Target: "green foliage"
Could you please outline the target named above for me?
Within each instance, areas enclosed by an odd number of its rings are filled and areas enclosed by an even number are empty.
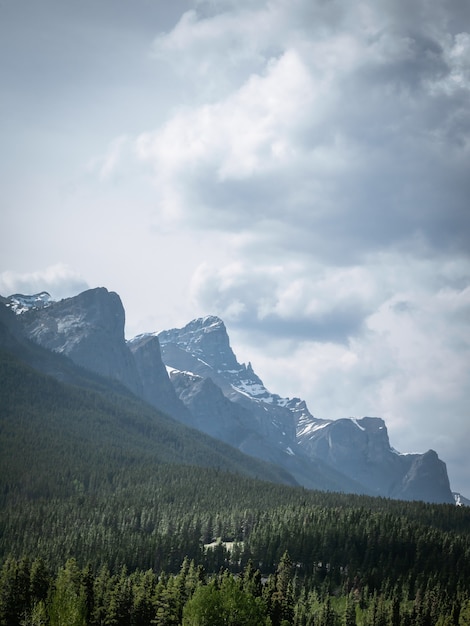
[[[95,575],[88,566],[80,568],[72,558],[53,575],[47,575],[48,585],[41,600],[27,591],[32,569],[25,560],[6,559],[2,572],[0,588],[10,590],[8,597],[3,592],[0,617],[0,626],[53,626],[57,625],[116,626],[224,626],[397,626],[464,626],[469,623],[470,607],[469,589],[462,589],[452,598],[444,588],[427,586],[418,590],[414,598],[408,598],[395,587],[380,593],[363,590],[359,597],[358,588],[346,594],[340,588],[329,594],[324,588],[312,587],[310,579],[297,580],[291,587],[292,579],[282,582],[290,557],[286,554],[272,575],[259,586],[248,588],[247,581],[261,579],[259,570],[254,570],[251,562],[238,576],[225,569],[206,578],[199,575],[200,571],[194,563],[185,560],[177,574],[156,574],[149,570],[128,572],[125,567],[112,576],[107,568],[101,568]],[[276,597],[282,590],[287,591],[281,602]]]
[[[50,626],[86,626],[87,612],[86,592],[83,582],[82,575],[74,559],[70,559],[58,573],[50,596],[49,609]]]
[[[0,626],[113,625],[249,624],[279,626],[402,626],[463,626],[470,623],[470,509],[449,506],[397,501],[353,495],[316,492],[255,478],[281,479],[273,469],[186,428],[133,398],[113,391],[63,385],[0,352]],[[213,549],[204,546],[220,538]]]
[[[261,599],[244,590],[232,576],[225,574],[219,584],[216,579],[208,585],[199,587],[184,608],[183,619],[183,626],[258,626],[264,623],[266,618],[266,611]]]

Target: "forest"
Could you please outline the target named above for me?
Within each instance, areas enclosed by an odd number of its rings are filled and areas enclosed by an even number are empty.
[[[358,495],[312,491],[290,484],[275,468],[244,456],[174,422],[119,390],[65,385],[3,354],[0,363],[0,626],[32,625],[234,625],[297,625],[419,626],[470,625],[470,508],[402,501]]]

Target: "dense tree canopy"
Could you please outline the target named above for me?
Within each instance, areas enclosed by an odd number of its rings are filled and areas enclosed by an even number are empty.
[[[204,439],[129,397],[61,384],[5,357],[0,366],[0,626],[39,625],[199,625],[220,624],[388,626],[410,625],[433,626],[470,624],[470,509],[315,491],[257,479],[257,472],[273,470],[255,462],[244,469],[235,451],[221,467],[223,456],[215,444],[212,451]]]

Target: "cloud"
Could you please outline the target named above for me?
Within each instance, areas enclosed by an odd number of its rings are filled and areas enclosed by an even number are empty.
[[[88,171],[96,173],[100,181],[105,181],[123,171],[125,166],[129,167],[129,158],[126,154],[129,149],[129,138],[125,135],[121,135],[112,141],[103,155],[92,158],[88,164]]]
[[[290,138],[296,131],[297,123],[296,110],[298,105],[310,106],[311,91],[309,78],[301,61],[295,53],[289,51],[269,63],[263,76],[253,75],[240,89],[229,96],[226,100],[192,109],[185,109],[176,114],[159,131],[144,133],[136,139],[137,156],[152,165],[155,173],[155,184],[161,198],[161,210],[164,215],[205,227],[239,228],[251,208],[242,202],[249,196],[256,206],[251,219],[259,220],[263,215],[274,215],[280,211],[279,203],[271,203],[269,185],[282,168],[291,168],[296,148]],[[285,98],[286,90],[296,97]]]
[[[263,5],[245,3],[238,9],[215,3],[207,14],[202,9],[186,13],[172,32],[159,37],[154,46],[160,55],[172,55],[173,63],[189,63],[184,72],[202,81],[206,72],[215,86],[202,102],[179,109],[163,126],[140,135],[135,142],[138,158],[153,167],[161,216],[193,227],[243,231],[264,227],[286,252],[299,245],[336,264],[347,258],[355,261],[386,246],[413,246],[417,238],[433,250],[469,251],[470,217],[466,207],[470,191],[467,167],[470,155],[470,115],[468,111],[470,38],[466,33],[448,33],[445,18],[441,24],[423,12],[424,4],[415,0],[410,20],[404,22],[402,13],[388,3],[363,3],[359,10],[336,2],[328,9],[322,4],[296,1],[295,11],[281,0]],[[251,74],[240,69],[243,54],[249,57]],[[259,37],[253,37],[253,29],[259,29]]]
[[[21,273],[13,271],[4,271],[0,273],[0,293],[5,296],[21,293],[29,295],[43,291],[48,291],[51,295],[53,299],[59,299],[75,295],[87,289],[88,285],[79,274],[65,264],[60,263],[48,267],[43,270],[27,273]]]
[[[308,273],[305,266],[297,263],[257,266],[237,262],[230,265],[216,268],[203,263],[194,273],[191,288],[191,296],[198,309],[211,310],[236,327],[243,327],[246,332],[250,331],[252,335],[309,341],[347,342],[348,338],[359,333],[364,320],[374,309],[374,286],[363,269],[356,267],[330,269],[312,266],[312,273]]]

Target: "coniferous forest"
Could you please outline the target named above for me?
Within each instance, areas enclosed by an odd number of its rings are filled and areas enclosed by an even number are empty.
[[[470,508],[409,502],[354,495],[311,491],[288,484],[288,479],[276,468],[247,457],[169,419],[128,394],[97,379],[84,385],[65,384],[38,372],[4,352],[0,360],[0,625],[47,625],[267,625],[457,626],[470,624]]]

